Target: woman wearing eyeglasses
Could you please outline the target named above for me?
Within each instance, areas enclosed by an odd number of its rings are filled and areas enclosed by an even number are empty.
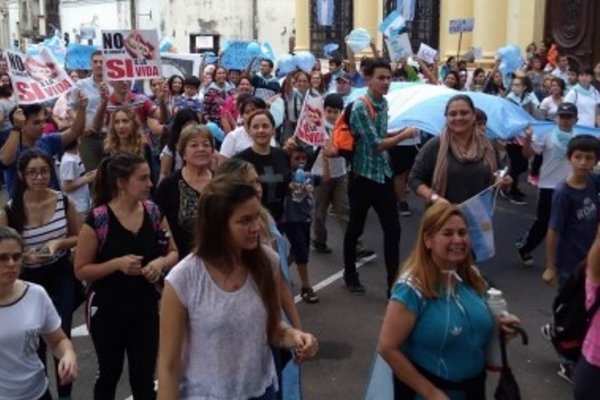
[[[43,151],[32,149],[21,154],[17,164],[17,179],[13,198],[9,201],[0,214],[0,225],[13,227],[23,238],[25,247],[21,279],[41,285],[50,296],[62,321],[61,326],[66,335],[70,335],[75,296],[76,282],[70,257],[70,249],[76,245],[79,228],[79,220],[75,205],[63,193],[51,189],[51,182],[53,162]],[[59,397],[70,397],[71,385],[58,385]],[[38,353],[45,363],[46,343],[40,342]],[[58,374],[59,361],[55,360]]]

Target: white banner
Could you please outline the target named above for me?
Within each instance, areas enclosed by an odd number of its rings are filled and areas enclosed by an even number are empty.
[[[424,61],[429,64],[433,64],[438,54],[438,51],[436,50],[424,43],[421,43],[418,51],[417,56],[421,58]]]
[[[15,52],[8,51],[5,53],[14,91],[18,96],[18,100],[19,104],[27,104],[38,103],[57,98],[63,94],[68,92],[74,88],[74,84],[60,64],[55,59],[47,48],[42,47],[38,55],[33,56]]]
[[[102,44],[104,68],[104,79],[108,81],[116,80],[153,79],[162,77],[161,70],[160,54],[158,44],[158,36],[156,30],[112,30],[108,31],[102,31]]]
[[[325,144],[327,139],[327,135],[324,123],[324,99],[320,96],[312,96],[307,93],[306,99],[297,123],[295,134],[299,139],[308,144],[314,146],[321,146]]]

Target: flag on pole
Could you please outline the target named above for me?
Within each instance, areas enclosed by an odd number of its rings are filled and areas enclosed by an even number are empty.
[[[495,254],[495,249],[492,219],[495,201],[495,187],[491,186],[483,191],[462,203],[458,206],[466,217],[472,249],[474,253],[477,262],[482,262],[492,258]]]
[[[406,22],[402,15],[397,11],[392,11],[382,22],[379,26],[379,31],[384,35],[388,37],[394,36],[399,34],[403,32],[406,28]]]
[[[397,0],[397,10],[403,17],[406,21],[410,21],[414,20],[416,5],[417,0]]]

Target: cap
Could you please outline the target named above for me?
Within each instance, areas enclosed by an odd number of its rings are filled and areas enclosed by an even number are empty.
[[[566,102],[564,102],[558,106],[557,113],[557,115],[573,116],[577,116],[578,112],[576,105],[572,103]]]
[[[352,83],[352,76],[348,73],[343,73],[338,77],[337,76],[336,81],[343,80],[344,80],[349,83]]]

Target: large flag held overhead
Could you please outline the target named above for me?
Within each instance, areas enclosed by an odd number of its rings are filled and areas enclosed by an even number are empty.
[[[491,259],[495,254],[495,249],[492,219],[495,201],[496,188],[492,186],[483,191],[462,203],[458,206],[466,217],[472,249],[474,253],[477,262],[482,262]]]

